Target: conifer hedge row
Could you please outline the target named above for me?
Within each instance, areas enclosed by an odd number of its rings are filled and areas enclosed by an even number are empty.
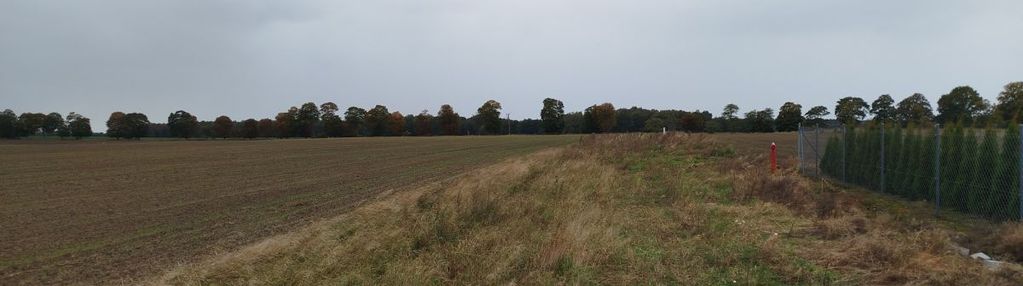
[[[1021,147],[1019,127],[1014,126],[1004,129],[978,129],[953,125],[945,128],[937,138],[933,128],[900,127],[883,129],[879,126],[867,126],[847,130],[842,135],[830,137],[820,163],[822,172],[830,177],[852,184],[913,200],[935,201],[935,153],[938,148],[935,139],[940,140],[940,154],[936,157],[940,164],[940,208],[981,216],[999,221],[1020,219],[1020,153]],[[884,141],[884,169],[882,181],[881,146]]]

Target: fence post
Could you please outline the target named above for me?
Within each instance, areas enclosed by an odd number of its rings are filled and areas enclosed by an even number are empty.
[[[842,145],[842,178],[843,182],[848,182],[847,177],[846,171],[847,167],[846,157],[847,151],[847,141],[848,137],[847,132],[847,128],[845,124],[842,124],[842,134],[843,138],[841,139]]]
[[[815,160],[815,174],[819,179],[820,177],[820,150],[821,148],[819,142],[820,126],[819,122],[817,125],[816,123],[815,134],[815,142],[814,146]]]
[[[938,216],[940,209],[940,200],[941,196],[940,191],[940,180],[941,150],[941,130],[939,124],[935,124],[934,127],[935,154],[934,159],[934,173],[935,195],[935,215]]]
[[[1020,142],[1019,165],[1020,163],[1019,172],[1019,199],[1020,203],[1019,205],[1021,220],[1023,220],[1023,135],[1020,135]],[[1019,126],[1021,133],[1019,134],[1023,134],[1023,124],[1020,124]]]
[[[797,139],[798,143],[797,146],[797,150],[799,165],[799,172],[801,175],[805,175],[803,170],[804,166],[803,155],[803,130],[802,125],[800,122],[798,125]]]
[[[882,121],[881,126],[881,140],[880,151],[880,187],[881,193],[885,193],[885,134],[885,125]]]

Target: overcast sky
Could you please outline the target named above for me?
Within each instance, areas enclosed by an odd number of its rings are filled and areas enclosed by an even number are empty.
[[[933,102],[957,85],[971,85],[992,102],[1005,83],[1023,80],[1023,1],[822,1],[818,0],[704,1],[577,0],[441,1],[407,0],[310,1],[146,0],[98,1],[4,0],[0,2],[0,107],[22,112],[81,112],[92,119],[97,131],[105,130],[103,123],[112,111],[143,112],[154,122],[165,122],[169,113],[184,108],[206,121],[223,114],[237,120],[267,118],[301,103],[332,101],[343,107],[382,104],[402,113],[435,112],[441,104],[450,103],[463,115],[471,115],[486,99],[497,99],[514,118],[537,118],[543,97],[562,99],[571,112],[596,103],[611,102],[618,107],[638,106],[661,109],[710,110],[717,115],[726,103],[737,103],[744,113],[752,108],[777,108],[785,101],[832,107],[839,97],[858,96],[871,101],[881,94],[891,94],[898,100],[919,91]]]

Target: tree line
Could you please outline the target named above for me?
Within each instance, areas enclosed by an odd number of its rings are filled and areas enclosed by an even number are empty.
[[[14,111],[7,109],[0,113],[0,138],[13,138],[24,137],[39,134],[79,138],[93,136],[90,119],[78,114],[72,112],[65,117],[60,114],[55,112],[47,114],[39,113],[23,113],[17,116]]]
[[[867,107],[866,103],[854,98],[845,98],[838,103],[847,112],[837,117],[850,127],[844,134],[829,139],[821,161],[821,170],[827,175],[854,184],[915,200],[939,201],[941,209],[949,209],[1001,221],[1020,218],[1020,202],[1021,134],[1019,125],[1023,109],[1023,82],[1014,82],[1006,85],[994,104],[987,102],[968,86],[957,87],[939,99],[936,116],[924,96],[916,93],[896,104],[889,96],[882,96]],[[868,112],[874,115],[873,120],[864,124],[855,124]]]
[[[106,122],[108,130],[104,135],[115,138],[167,137],[190,138],[302,138],[325,137],[537,134],[682,131],[687,132],[787,132],[797,130],[800,124],[830,126],[839,124],[857,125],[871,115],[873,121],[895,123],[902,125],[957,122],[967,124],[990,124],[1009,121],[1023,110],[1023,81],[1006,84],[995,105],[981,98],[976,90],[968,86],[957,87],[939,98],[936,111],[924,95],[916,93],[897,102],[889,95],[882,95],[870,103],[859,97],[846,97],[839,99],[834,107],[834,119],[829,119],[830,111],[827,106],[813,106],[804,113],[802,105],[787,101],[779,107],[776,114],[773,108],[755,109],[742,113],[738,105],[728,103],[717,117],[707,111],[659,110],[636,107],[617,108],[611,103],[594,104],[580,112],[565,112],[563,101],[551,98],[543,100],[539,119],[513,120],[501,117],[501,104],[494,100],[485,101],[470,118],[462,117],[449,104],[442,105],[436,115],[425,110],[416,115],[389,111],[386,106],[378,105],[368,109],[352,106],[342,111],[336,103],[328,102],[317,105],[311,102],[291,107],[273,118],[236,120],[222,115],[211,121],[200,121],[194,115],[182,110],[169,114],[166,123],[153,123],[142,113],[113,112]],[[5,110],[0,116],[0,138],[14,138],[40,134],[80,138],[92,135],[89,119],[73,113],[64,119],[59,114],[24,113],[17,117],[12,110]]]

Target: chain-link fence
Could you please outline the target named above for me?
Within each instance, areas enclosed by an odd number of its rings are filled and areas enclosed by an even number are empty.
[[[799,128],[800,172],[810,176],[824,176],[847,183],[912,200],[933,201],[936,211],[951,210],[999,221],[1018,220],[1023,216],[1023,156],[1023,125],[1006,128],[969,128],[957,126],[926,128],[871,126],[827,130],[828,136],[821,136],[822,130],[811,128]],[[817,143],[812,140],[818,137],[827,142]]]

